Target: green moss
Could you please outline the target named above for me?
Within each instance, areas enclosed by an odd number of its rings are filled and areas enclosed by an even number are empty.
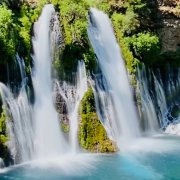
[[[89,88],[87,92],[85,94],[81,102],[80,109],[80,114],[87,114],[93,112],[97,111],[96,110],[95,107],[95,103],[94,96],[92,88]]]
[[[9,165],[10,157],[10,155],[7,145],[8,138],[6,134],[6,116],[4,110],[1,114],[0,121],[0,156],[4,161],[6,165]]]
[[[80,110],[81,120],[79,130],[79,142],[82,148],[88,150],[92,152],[103,152],[101,153],[110,152],[116,152],[117,150],[117,148],[114,142],[110,140],[107,136],[107,134],[103,126],[98,118],[97,114],[95,110],[95,103],[93,91],[90,87],[89,89],[84,96],[84,98],[83,98],[80,106]]]
[[[1,113],[0,122],[0,142],[5,143],[7,141],[6,132],[6,116],[4,112]]]
[[[62,121],[61,122],[61,129],[62,129],[64,133],[68,133],[70,129],[70,128],[69,124],[65,123]]]

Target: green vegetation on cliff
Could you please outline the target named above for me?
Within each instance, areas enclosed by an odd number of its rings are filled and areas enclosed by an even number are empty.
[[[6,132],[6,116],[4,112],[4,110],[1,114],[0,119],[0,156],[4,161],[7,166],[9,163],[10,158],[10,154],[7,146],[7,142],[8,138]]]
[[[61,62],[59,65],[59,72],[61,72],[61,76],[64,76],[64,73],[70,73],[74,70],[76,70],[78,60],[84,59],[84,60],[86,64],[87,68],[92,70],[95,66],[95,57],[92,49],[89,44],[87,33],[87,20],[89,5],[87,1],[82,0],[78,1],[74,0],[59,1],[55,2],[56,1],[52,0],[52,3],[56,5],[60,11],[60,21],[61,27],[63,34],[65,46],[61,54]]]
[[[114,142],[110,140],[107,136],[107,134],[103,126],[98,118],[95,108],[95,103],[93,91],[90,87],[89,89],[85,94],[82,100],[80,107],[80,116],[81,120],[79,130],[79,142],[82,148],[88,150],[92,152],[103,152],[101,153],[110,152],[116,152],[117,150],[117,148]]]
[[[56,59],[55,66],[58,70],[59,75],[63,77],[75,70],[78,59],[84,59],[87,68],[94,72],[96,65],[95,56],[89,42],[87,34],[88,16],[88,11],[91,6],[96,7],[108,14],[112,22],[117,39],[121,47],[123,56],[125,60],[128,70],[132,77],[133,82],[134,82],[137,64],[141,61],[150,66],[155,66],[164,63],[172,63],[177,65],[179,57],[178,53],[168,53],[168,57],[166,59],[166,53],[161,54],[161,40],[158,36],[156,29],[152,26],[155,20],[154,17],[157,13],[157,5],[155,5],[146,0],[100,0],[97,1],[93,0],[65,0],[61,1],[55,0],[47,0],[31,1],[25,0],[24,2],[12,0],[12,1],[5,0],[0,3],[1,4],[0,9],[0,17],[1,21],[5,21],[5,26],[0,26],[0,29],[3,35],[0,39],[0,46],[3,56],[0,63],[5,63],[14,58],[16,51],[25,59],[27,70],[29,70],[30,62],[32,28],[33,23],[36,21],[44,4],[51,3],[55,5],[57,11],[59,11],[61,28],[63,33],[64,41],[64,48],[61,53],[60,60]],[[169,59],[173,59],[173,61],[167,60]]]
[[[29,73],[31,56],[30,55],[32,47],[31,46],[31,38],[32,34],[31,32],[33,23],[37,20],[38,17],[41,12],[43,6],[46,2],[46,0],[41,0],[35,5],[37,6],[33,6],[27,2],[21,3],[21,1],[5,1],[7,0],[0,2],[0,52],[1,56],[0,61],[0,66],[8,64],[10,69],[14,69],[14,61],[16,53],[20,53],[18,54],[25,59],[26,69]]]
[[[6,116],[4,112],[1,113],[0,122],[0,142],[1,144],[5,144],[7,140],[6,131]]]
[[[0,63],[6,63],[7,60],[11,58],[15,55],[15,41],[16,41],[14,37],[15,32],[14,31],[14,27],[15,25],[13,23],[13,15],[12,11],[7,8],[8,7],[4,5],[0,5],[0,49],[1,59]]]

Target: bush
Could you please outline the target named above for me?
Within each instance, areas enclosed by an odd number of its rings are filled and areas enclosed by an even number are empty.
[[[156,60],[158,55],[160,51],[160,43],[159,38],[155,35],[154,35],[149,32],[145,33],[139,33],[136,35],[131,36],[133,37],[129,37],[125,38],[125,39],[129,46],[132,50],[134,52],[134,56],[141,60],[142,61],[148,64],[153,64]]]
[[[9,153],[7,145],[6,145],[8,138],[6,134],[6,116],[4,112],[1,113],[0,122],[0,156],[4,161],[7,166],[9,163],[10,157],[10,153]]]
[[[117,27],[123,34],[124,36],[124,34],[128,35],[130,34],[137,29],[140,25],[140,23],[138,19],[138,15],[136,14],[131,10],[127,10],[126,13],[127,14],[115,13],[117,12],[113,13],[113,14],[111,18],[112,18],[113,24],[117,30]]]
[[[12,19],[13,14],[12,11],[7,8],[8,7],[4,5],[0,5],[0,39],[0,47],[1,61],[0,63],[4,63],[12,58],[15,54],[15,47],[14,32],[13,25],[14,27],[13,21],[13,17]]]

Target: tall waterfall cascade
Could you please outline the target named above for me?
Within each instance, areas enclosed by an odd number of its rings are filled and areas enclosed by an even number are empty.
[[[121,51],[115,38],[114,31],[113,33],[112,25],[107,15],[100,11],[92,7],[89,12],[89,18],[88,35],[92,46],[97,57],[100,68],[107,83],[107,90],[111,98],[112,104],[111,108],[113,109],[113,117],[110,123],[113,134],[115,140],[120,143],[120,137],[129,138],[134,138],[140,136],[140,131],[138,119],[134,101],[133,100],[133,93],[131,88],[123,59],[121,53]]]
[[[34,67],[32,76],[33,84],[35,95],[35,102],[33,110],[34,112],[34,117],[33,117],[35,124],[35,156],[39,158],[54,156],[56,156],[61,153],[66,151],[66,143],[64,139],[63,135],[60,130],[60,125],[58,119],[58,115],[55,109],[52,96],[53,92],[53,87],[51,75],[52,73],[51,65],[52,61],[50,43],[50,24],[52,16],[55,11],[53,5],[45,5],[43,9],[42,13],[38,20],[34,26],[35,37],[33,38],[34,60]]]

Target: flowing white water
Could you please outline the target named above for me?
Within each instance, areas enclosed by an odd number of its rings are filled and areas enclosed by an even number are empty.
[[[85,65],[83,61],[79,61],[78,64],[77,71],[75,79],[75,85],[71,85],[66,82],[63,82],[63,84],[61,86],[58,82],[57,84],[58,90],[61,95],[65,101],[67,106],[68,120],[69,118],[70,128],[70,134],[69,134],[71,153],[77,153],[79,150],[78,135],[79,115],[78,111],[79,109],[80,103],[88,87],[87,83],[87,79]]]
[[[157,109],[158,107],[158,113],[157,115],[160,121],[161,125],[162,128],[165,124],[166,126],[165,114],[167,111],[167,106],[165,93],[161,83],[160,84],[160,80],[159,82],[154,74],[153,73],[154,82],[156,97],[157,105],[158,105]]]
[[[178,113],[180,100],[178,96],[180,91],[180,69],[174,70],[169,69],[167,73],[167,76],[162,80],[160,73],[160,72],[155,75],[149,68],[147,71],[144,65],[140,68],[138,68],[138,86],[139,90],[138,94],[140,95],[141,99],[141,112],[143,120],[145,131],[145,132],[149,132],[152,134],[153,132],[157,132],[160,128],[166,132],[166,133],[179,135],[180,133],[180,116],[176,115],[172,115],[173,111],[178,111],[175,113]]]
[[[142,65],[142,67],[138,69],[138,83],[139,93],[141,100],[141,109],[145,132],[150,133],[152,134],[156,132],[157,134],[158,129],[162,128],[167,126],[167,122],[165,116],[167,112],[167,107],[165,91],[163,87],[163,83],[161,77],[154,74],[150,69],[146,69],[144,65]]]
[[[115,141],[116,141],[116,136],[115,132],[118,131],[118,127],[116,127],[116,122],[112,120],[115,119],[116,119],[115,114],[113,107],[111,95],[111,92],[108,91],[108,87],[105,79],[102,74],[96,74],[98,75],[94,75],[93,79],[91,79],[91,85],[93,89],[94,97],[95,95],[95,100],[96,110],[99,118],[104,127],[105,128],[109,138]],[[117,129],[115,129],[113,130],[112,127]]]
[[[156,108],[154,104],[153,99],[150,94],[149,89],[150,85],[149,84],[149,79],[151,79],[151,75],[149,71],[147,74],[145,66],[143,65],[141,69],[139,67],[138,70],[138,90],[139,90],[138,94],[140,95],[141,101],[141,108],[143,124],[144,129],[146,133],[148,133],[152,134],[158,131],[159,129],[158,116],[157,118]],[[148,78],[147,76],[148,74]]]
[[[70,137],[72,152],[75,153],[78,151],[79,144],[78,141],[78,134],[79,116],[79,111],[78,113],[80,103],[84,95],[87,90],[88,87],[87,82],[87,78],[86,74],[85,65],[83,62],[84,61],[79,61],[78,65],[77,78],[77,86],[76,93],[75,102],[74,106],[69,113],[70,125]]]
[[[167,98],[167,104],[170,101],[171,104],[173,100],[173,102],[178,102],[180,101],[179,97],[180,87],[180,68],[178,68],[178,70],[174,72],[172,70],[168,70],[170,71],[168,75],[168,79],[166,83],[166,93],[168,97],[167,96],[168,100]]]
[[[0,157],[0,170],[2,167],[3,169],[5,165],[4,164],[3,158],[2,160]]]
[[[19,94],[15,97],[14,97],[12,92],[11,92],[10,88],[6,87],[4,84],[0,83],[0,92],[3,103],[5,114],[6,112],[6,121],[7,133],[9,138],[8,145],[9,150],[11,151],[11,155],[12,155],[15,163],[17,163],[27,161],[31,159],[32,158],[33,150],[33,130],[32,113],[32,109],[29,103],[28,98],[25,87],[26,85],[26,78],[24,60],[20,58],[18,54],[16,56],[17,63],[18,63],[21,76],[21,84]]]
[[[34,58],[33,56],[34,62],[34,66],[33,73],[32,77],[35,95],[34,113],[35,131],[35,154],[36,158],[44,158],[53,157],[58,155],[66,151],[66,143],[64,139],[63,135],[60,130],[60,125],[58,121],[58,116],[53,103],[52,93],[51,64],[52,60],[50,48],[50,23],[52,15],[55,11],[53,5],[45,5],[43,9],[42,13],[37,22],[35,23],[34,28],[35,36],[33,40]]]
[[[8,136],[9,137],[8,146],[15,162],[16,163],[27,161],[31,159],[33,154],[33,129],[32,114],[32,110],[30,105],[28,101],[28,98],[26,93],[25,86],[23,85],[17,97],[15,99],[9,88],[4,85],[4,84],[0,83],[0,92],[5,110],[7,118],[6,120],[6,124]]]
[[[18,52],[16,55],[16,59],[18,63],[20,70],[21,77],[22,83],[21,81],[21,86],[25,86],[26,84],[26,75],[25,71],[26,73],[25,68],[24,60],[19,57]]]
[[[129,138],[134,138],[140,136],[140,130],[135,105],[133,101],[133,93],[131,88],[129,82],[126,70],[120,49],[115,38],[111,23],[107,15],[100,11],[91,7],[89,15],[90,15],[89,20],[88,35],[93,48],[97,56],[100,67],[103,74],[107,82],[108,92],[109,90],[112,100],[112,107],[115,111],[112,125],[112,129],[114,132],[116,141],[120,143],[120,137]]]

